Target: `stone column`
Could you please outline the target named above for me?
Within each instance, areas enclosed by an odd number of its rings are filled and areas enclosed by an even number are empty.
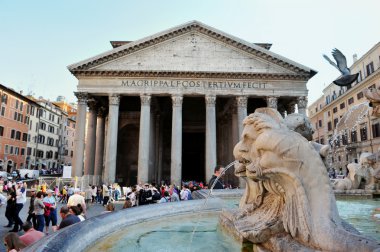
[[[182,181],[182,173],[181,175],[182,169],[182,109],[183,97],[179,95],[173,95],[172,98],[173,111],[172,114],[172,128],[171,151],[171,183],[180,186]]]
[[[237,98],[236,96],[237,106],[238,124],[238,128],[239,140],[241,136],[243,129],[243,121],[247,115],[247,104],[248,100],[247,96],[238,96]]]
[[[303,114],[306,115],[306,111],[307,103],[308,101],[306,96],[301,96],[297,98],[297,102],[298,112],[299,114]]]
[[[109,95],[109,116],[107,129],[106,152],[104,180],[105,183],[110,184],[115,182],[116,170],[117,144],[118,128],[119,110],[120,96],[115,94]]]
[[[279,98],[274,96],[271,96],[267,97],[267,107],[272,108],[277,110],[278,99]]]
[[[75,94],[78,99],[77,111],[76,126],[74,141],[74,146],[73,163],[72,176],[75,177],[75,176],[80,177],[82,176],[83,168],[84,151],[85,133],[86,118],[87,100],[88,94],[81,92],[75,92]]]
[[[288,115],[294,113],[295,113],[295,106],[296,102],[292,102],[286,105],[287,116]]]
[[[94,174],[95,157],[96,137],[97,112],[97,102],[92,98],[88,100],[88,102],[89,112],[87,126],[87,132],[86,143],[85,154],[84,175],[87,176],[85,175],[93,176]],[[91,182],[92,184],[92,180],[91,178]]]
[[[216,119],[215,108],[216,96],[214,95],[208,95],[205,97],[206,105],[206,162],[205,166],[206,172],[205,171],[206,177],[206,181],[207,181],[212,177],[216,163]]]
[[[93,183],[97,185],[100,183],[100,178],[102,174],[103,164],[104,149],[105,129],[105,109],[104,107],[100,107],[97,112],[96,137],[96,145],[94,171],[94,178]]]
[[[148,182],[149,164],[149,152],[150,130],[150,111],[151,95],[140,95],[141,102],[140,123],[139,142],[138,165],[138,183],[144,183]]]

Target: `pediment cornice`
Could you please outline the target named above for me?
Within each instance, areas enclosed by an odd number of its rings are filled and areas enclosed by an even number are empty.
[[[108,71],[86,70],[76,70],[75,75],[78,77],[133,77],[138,78],[142,77],[167,78],[213,78],[236,79],[250,79],[273,80],[295,80],[306,81],[311,77],[307,74],[286,74],[264,73],[224,72],[195,72],[173,71]]]
[[[193,21],[188,23],[187,23],[159,33],[153,35],[118,47],[99,55],[72,65],[68,66],[68,70],[76,76],[81,75],[87,70],[90,70],[95,67],[105,63],[136,52],[165,41],[190,32],[198,32],[220,41],[226,44],[249,53],[257,57],[290,70],[301,75],[307,75],[309,79],[317,73],[317,72],[313,70],[263,48],[261,46],[253,44],[208,26],[197,21]],[[105,74],[108,74],[108,72],[101,71]]]

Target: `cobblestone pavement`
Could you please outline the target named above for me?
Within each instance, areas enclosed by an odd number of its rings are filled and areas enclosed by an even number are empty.
[[[0,235],[1,239],[0,252],[5,252],[6,250],[3,244],[3,240],[4,236],[8,233],[8,231],[12,229],[3,227],[8,224],[8,222],[5,216],[5,210],[6,206],[4,205],[0,207]],[[89,218],[98,215],[104,211],[104,207],[100,204],[90,204],[87,208],[87,213],[86,217]],[[30,202],[30,198],[28,197],[26,203],[22,209],[20,213],[20,216],[23,221],[25,221],[28,215],[29,204]],[[119,201],[115,203],[116,209],[117,210],[118,210],[122,209],[123,201]],[[58,226],[61,221],[61,218],[58,211]],[[64,204],[58,203],[57,211],[58,210],[59,212],[60,207]],[[18,235],[22,235],[25,232],[21,231]],[[52,233],[51,226],[49,229],[49,233]],[[3,195],[6,196],[6,194]]]

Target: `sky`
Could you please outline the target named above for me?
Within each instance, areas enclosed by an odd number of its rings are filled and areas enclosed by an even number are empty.
[[[76,0],[54,1],[49,0],[29,1],[11,1],[1,0],[0,5],[0,83],[23,93],[54,100],[61,94],[70,102],[76,102],[73,92],[77,89],[77,79],[67,70],[67,66],[112,49],[109,41],[116,40],[133,41],[193,20],[196,20],[252,43],[273,43],[271,51],[311,68],[318,72],[307,84],[309,91],[309,105],[322,95],[322,90],[341,74],[323,59],[322,54],[331,55],[331,50],[336,47],[345,54],[349,66],[353,63],[352,55],[357,54],[359,58],[380,41],[380,0],[374,0],[238,0],[193,0],[189,1],[175,0],[140,0],[136,1],[124,0],[117,1],[109,0]]]

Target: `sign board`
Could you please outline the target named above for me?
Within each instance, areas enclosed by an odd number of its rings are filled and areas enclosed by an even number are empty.
[[[21,179],[35,179],[39,178],[39,171],[37,170],[21,169],[19,169]],[[27,174],[27,178],[26,176]]]
[[[63,171],[62,178],[71,178],[71,176],[72,166],[63,166]]]

